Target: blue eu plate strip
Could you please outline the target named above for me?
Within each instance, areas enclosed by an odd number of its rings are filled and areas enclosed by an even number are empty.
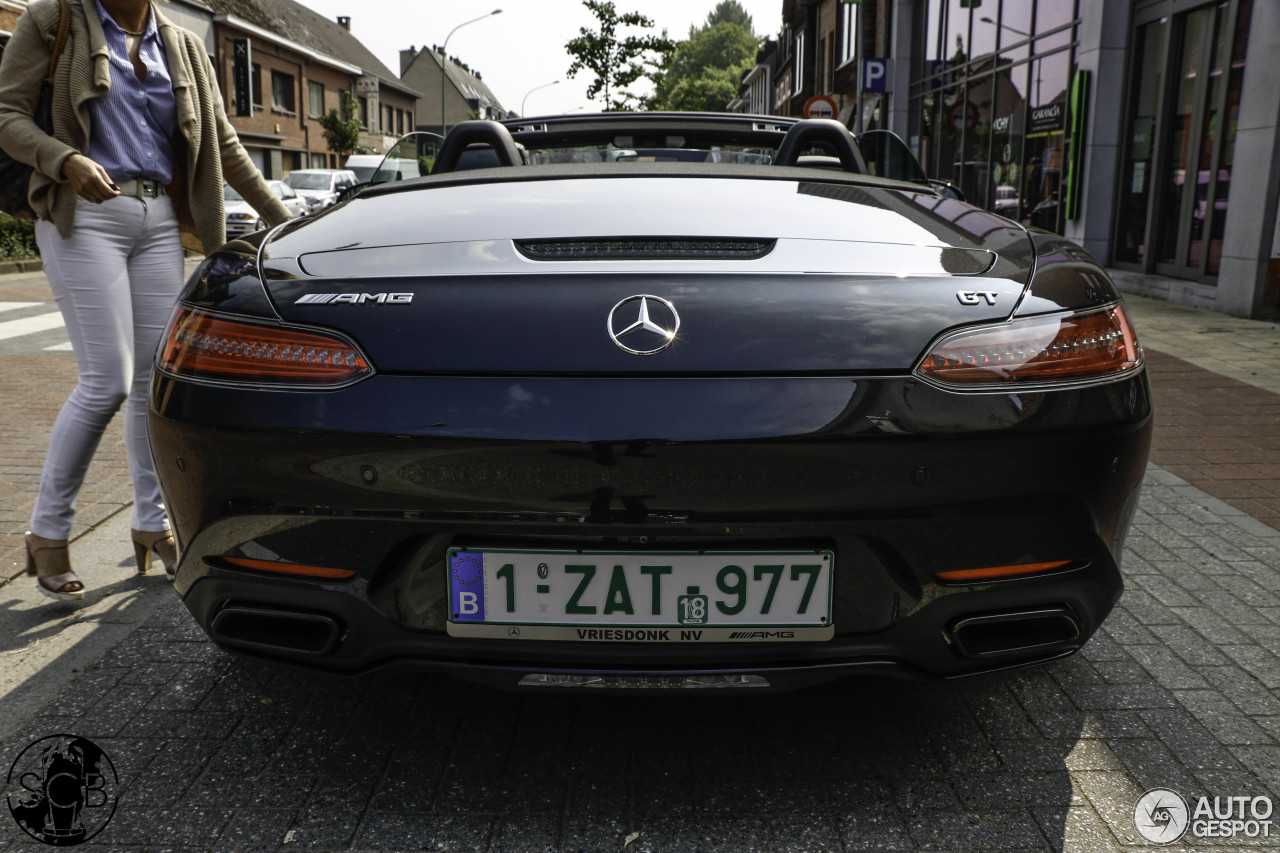
[[[485,622],[483,554],[478,552],[456,551],[450,553],[449,560],[452,621],[460,622]]]

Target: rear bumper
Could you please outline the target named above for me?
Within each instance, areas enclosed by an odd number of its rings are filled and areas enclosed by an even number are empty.
[[[358,582],[340,588],[207,568],[194,581],[188,556],[181,578],[187,606],[214,640],[230,650],[311,668],[351,674],[391,667],[431,669],[511,688],[532,674],[586,674],[652,678],[717,674],[759,674],[774,688],[797,686],[855,672],[883,672],[908,677],[957,677],[1048,660],[1075,652],[1102,622],[1120,594],[1120,579],[1115,567],[1098,563],[1053,577],[953,590],[928,590],[942,595],[908,613],[895,613],[881,630],[859,633],[837,619],[835,639],[825,642],[751,642],[692,645],[633,642],[554,642],[463,639],[408,624],[414,619],[388,588],[369,590]],[[967,648],[960,633],[971,620],[1020,626],[1033,616],[1045,621],[1009,630],[1007,648]],[[427,582],[444,587],[443,571],[426,570]]]
[[[175,586],[202,627],[220,644],[238,652],[340,673],[361,673],[390,666],[434,669],[510,688],[531,675],[588,674],[659,687],[702,675],[759,675],[773,688],[792,687],[860,671],[945,679],[1039,662],[1075,652],[1101,624],[1123,591],[1118,557],[1137,502],[1151,433],[1144,377],[1019,406],[1048,426],[1069,415],[1075,424],[914,436],[906,416],[887,420],[846,409],[849,427],[820,434],[732,441],[557,441],[317,432],[299,427],[250,428],[242,421],[283,411],[282,394],[264,393],[224,409],[167,379],[152,384],[152,447],[183,551]],[[834,552],[833,639],[821,642],[757,641],[707,643],[498,640],[448,636],[445,551],[450,547],[646,550],[820,549]],[[957,585],[937,581],[940,571],[1068,560],[1063,570],[1015,580]],[[231,566],[228,556],[340,567],[356,572],[350,581],[303,580]],[[295,395],[294,417],[306,417],[320,395]],[[984,405],[1007,413],[1008,400],[992,397]],[[398,414],[413,417],[411,400]]]

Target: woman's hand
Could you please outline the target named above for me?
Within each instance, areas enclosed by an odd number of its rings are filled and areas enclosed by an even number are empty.
[[[119,195],[120,193],[103,167],[91,159],[79,153],[73,153],[64,162],[62,170],[72,188],[78,196],[97,203]]]

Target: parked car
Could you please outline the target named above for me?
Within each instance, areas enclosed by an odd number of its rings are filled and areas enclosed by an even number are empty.
[[[257,212],[239,193],[228,184],[224,184],[224,204],[226,215],[227,239],[233,239],[261,229],[264,225]],[[282,181],[270,180],[267,184],[289,211],[292,218],[306,214],[306,203],[292,188]]]
[[[378,167],[382,162],[384,156],[375,154],[353,154],[348,157],[343,165],[345,169],[351,171],[355,176],[357,183],[366,183],[370,181]]]
[[[996,189],[993,207],[994,212],[1011,219],[1017,219],[1019,214],[1020,198],[1016,188],[1009,185],[999,185]]]
[[[834,121],[684,113],[607,114],[460,123],[450,131],[430,175],[372,185],[318,214],[231,243],[205,260],[186,285],[155,362],[148,417],[152,449],[181,552],[174,585],[199,624],[223,648],[346,674],[392,665],[431,668],[513,689],[786,688],[854,673],[889,673],[947,678],[1053,660],[1078,651],[1122,594],[1120,559],[1144,473],[1153,420],[1143,356],[1119,293],[1087,251],[934,191],[916,165],[904,181],[884,156],[874,176],[849,131]],[[652,162],[612,162],[615,149],[658,151]],[[722,162],[666,162],[717,148]],[[755,163],[728,162],[746,152],[769,152]]]
[[[1056,230],[1058,226],[1059,202],[1059,193],[1055,190],[1046,198],[1033,207],[1029,215],[1029,223],[1032,227],[1047,230]]]
[[[332,205],[343,190],[358,183],[354,172],[344,169],[340,170],[326,169],[301,169],[290,171],[283,180],[302,197],[307,205],[307,212],[313,212]]]

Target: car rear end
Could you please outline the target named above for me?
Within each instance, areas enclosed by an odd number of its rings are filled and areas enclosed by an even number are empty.
[[[151,398],[152,445],[183,554],[176,587],[217,642],[246,653],[349,673],[395,664],[438,668],[498,685],[536,687],[788,687],[859,670],[948,677],[1052,659],[1080,648],[1122,591],[1118,560],[1139,491],[1150,433],[1150,404],[1141,354],[1115,291],[1085,253],[1052,236],[1033,237],[1007,221],[925,192],[813,180],[712,180],[675,171],[658,177],[437,183],[365,194],[255,247],[235,244],[207,261],[189,285],[161,350]],[[475,217],[449,217],[465,202]]]

